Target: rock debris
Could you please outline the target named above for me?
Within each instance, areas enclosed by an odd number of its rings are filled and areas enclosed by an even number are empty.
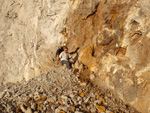
[[[138,113],[133,108],[126,105],[120,100],[115,99],[112,94],[108,91],[102,91],[93,87],[92,87],[91,83],[82,83],[78,78],[78,76],[74,75],[72,71],[67,69],[65,69],[60,66],[57,67],[52,69],[48,72],[42,75],[32,79],[26,82],[24,81],[16,83],[9,83],[1,88],[0,97],[0,112],[3,113],[135,113],[133,112]]]

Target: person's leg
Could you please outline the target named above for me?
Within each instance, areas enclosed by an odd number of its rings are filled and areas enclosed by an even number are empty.
[[[66,67],[69,69],[71,69],[71,66],[69,61],[66,61],[65,60],[61,61],[62,64],[66,64]]]
[[[70,65],[71,69],[72,68],[72,64],[74,64],[74,62],[70,61],[68,61]]]

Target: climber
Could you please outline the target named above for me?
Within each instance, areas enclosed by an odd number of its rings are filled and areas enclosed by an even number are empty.
[[[68,52],[68,48],[66,47],[64,47],[64,51],[60,53],[60,56],[59,54],[57,63],[58,65],[60,59],[62,64],[66,64],[66,67],[69,69],[73,68],[72,67],[72,63],[73,65],[74,61],[70,54]],[[72,61],[72,62],[68,60],[71,59]]]

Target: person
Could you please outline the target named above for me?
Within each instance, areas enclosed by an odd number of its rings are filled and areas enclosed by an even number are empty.
[[[70,54],[68,52],[68,48],[66,47],[64,47],[64,51],[59,54],[61,55],[59,55],[57,64],[58,64],[60,59],[61,61],[61,63],[66,65],[67,68],[70,69],[72,68],[72,64],[74,61]],[[69,61],[70,58],[73,62]]]

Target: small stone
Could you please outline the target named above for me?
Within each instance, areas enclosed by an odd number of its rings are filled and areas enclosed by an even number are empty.
[[[41,96],[36,96],[35,98],[34,96],[34,101],[37,102],[45,101],[47,98],[48,97],[44,96],[39,97]]]
[[[61,110],[58,108],[56,110],[55,108],[55,113],[60,113]]]
[[[39,95],[39,92],[36,91],[34,94],[35,96]]]
[[[43,111],[43,106],[40,104],[38,104],[38,109],[41,111]]]
[[[98,92],[95,92],[95,95],[98,99],[99,95]]]
[[[56,97],[54,96],[49,98],[46,100],[49,102],[56,102]]]
[[[29,94],[29,97],[33,97],[33,94]]]
[[[84,103],[87,103],[91,97],[89,96],[85,99]]]
[[[44,101],[48,98],[45,96],[41,96],[41,100]]]
[[[99,105],[103,102],[101,100],[98,100],[94,101],[94,106],[98,105],[97,104]]]
[[[79,67],[78,68],[80,73],[83,68],[85,66],[82,64],[81,63]]]
[[[51,111],[46,111],[46,113],[54,113]]]
[[[104,104],[105,102],[104,98],[100,97],[99,98]]]
[[[74,95],[72,94],[69,95],[71,96],[69,97],[74,98]]]
[[[4,98],[3,97],[5,93],[6,92],[0,92],[0,98]]]
[[[110,113],[115,113],[111,111]]]
[[[75,113],[85,113],[80,111],[79,111],[75,111]]]
[[[95,76],[94,74],[90,74],[90,80],[94,80]]]
[[[80,86],[86,86],[86,83],[80,83]]]
[[[63,111],[67,111],[67,106],[59,106],[58,108]]]
[[[32,111],[30,107],[28,107],[25,113],[32,113]]]
[[[108,110],[106,110],[106,113],[114,113]]]
[[[90,109],[92,113],[96,113],[96,109],[97,108],[93,107]]]
[[[87,104],[85,102],[82,106],[84,107],[82,108],[86,108],[87,106]]]
[[[79,96],[78,95],[77,100],[78,102],[82,100],[83,99]]]
[[[105,94],[109,97],[111,97],[113,96],[109,93]]]
[[[36,104],[34,103],[31,104],[31,109],[36,110]]]
[[[123,104],[123,108],[126,109],[127,109],[127,105]]]
[[[69,111],[74,112],[75,112],[75,107],[74,106],[70,106],[68,109]]]
[[[74,105],[77,105],[77,102],[75,98],[71,98],[72,102],[73,100]]]
[[[40,102],[41,100],[40,96],[39,95],[35,95],[37,96],[34,96],[34,101],[36,102]]]
[[[79,66],[79,62],[78,60],[75,64],[75,68],[78,68]]]
[[[58,101],[59,104],[63,105],[63,101],[59,98]]]
[[[27,97],[26,100],[28,103],[31,99],[31,97]]]
[[[78,104],[81,105],[82,103],[82,101],[78,101]]]
[[[47,111],[52,111],[51,106],[47,106],[46,109],[47,107]]]
[[[34,113],[38,113],[36,110]]]
[[[95,107],[97,108],[99,112],[105,112],[106,110],[107,109],[103,106],[96,105]]]
[[[17,106],[15,111],[17,112],[15,113],[21,112],[21,109],[19,105],[18,108]],[[0,111],[2,111],[1,108]]]
[[[22,111],[22,112],[27,113],[32,113],[32,111],[30,107],[29,106],[26,110],[25,107],[22,103],[22,105],[20,107]]]
[[[61,110],[59,113],[66,113],[66,112]]]
[[[85,95],[83,92],[79,95],[82,97],[86,96]]]
[[[65,100],[69,99],[68,98],[67,96],[62,95],[61,98]]]
[[[23,102],[23,105],[27,107],[29,107],[31,105],[27,102]]]
[[[89,113],[89,110],[86,108],[81,108],[82,112],[85,113]]]

